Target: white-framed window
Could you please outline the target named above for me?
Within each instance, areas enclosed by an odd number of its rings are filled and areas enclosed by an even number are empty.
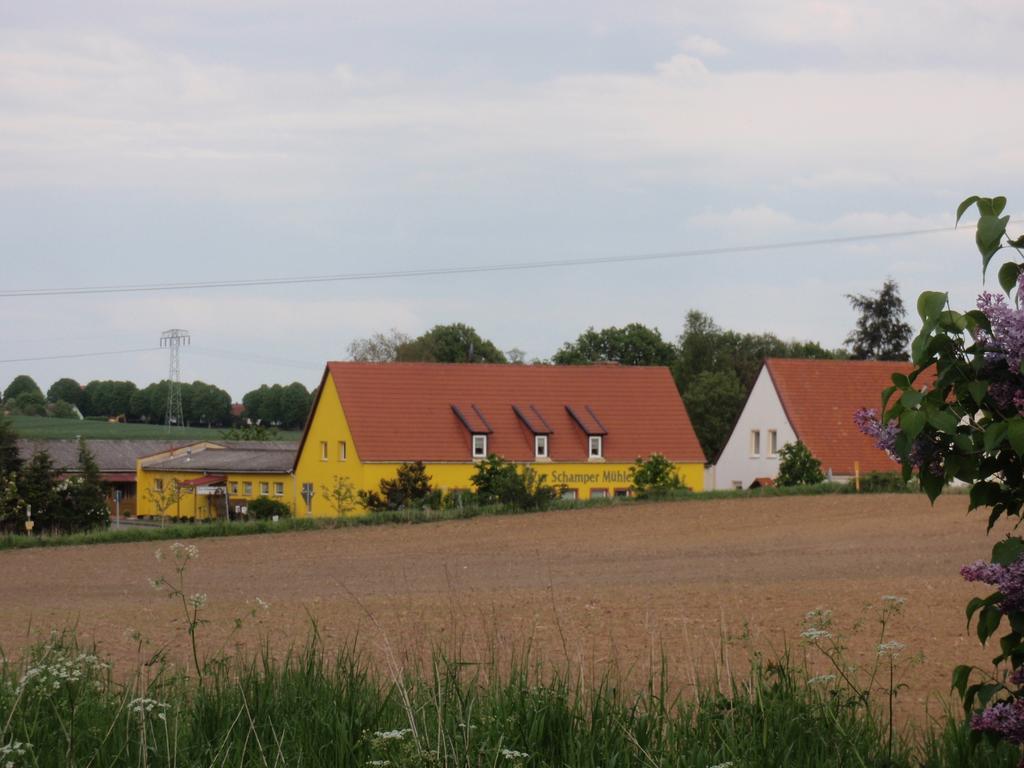
[[[562,491],[561,498],[565,500],[576,500],[578,497],[578,490],[571,488],[566,488]]]
[[[603,456],[603,441],[602,436],[596,435],[594,436],[590,436],[588,441],[589,445],[589,449],[588,454],[591,459],[600,458]]]
[[[347,461],[347,445],[346,441],[338,441],[338,461]]]
[[[735,490],[743,490],[743,485],[742,481],[741,481],[735,480],[737,481],[732,481],[732,488]]]
[[[593,488],[590,492],[590,499],[608,498],[609,492],[607,488]]]
[[[321,453],[321,461],[328,461],[328,445],[327,441],[320,441]]]
[[[548,435],[535,435],[535,457],[538,459],[545,459],[549,457],[548,448]]]
[[[760,430],[752,430],[750,438],[750,453],[751,457],[759,457],[761,453],[761,435]]]
[[[253,487],[252,482],[243,482],[243,495],[247,496],[251,496]]]
[[[768,430],[767,439],[767,454],[770,459],[778,456],[778,438],[776,430]]]
[[[483,434],[474,434],[472,437],[472,454],[473,458],[485,458],[487,455],[487,435]]]
[[[164,488],[164,482],[162,478],[155,478],[154,481],[154,488],[156,492],[162,492]]]
[[[627,488],[616,488],[613,493],[614,497],[619,497],[623,498],[630,497],[632,494],[631,489]]]
[[[233,480],[230,484],[230,493],[234,495],[238,495],[238,482]]]
[[[269,482],[259,482],[260,494],[262,496],[269,496]]]
[[[274,496],[284,496],[284,482],[274,482]]]

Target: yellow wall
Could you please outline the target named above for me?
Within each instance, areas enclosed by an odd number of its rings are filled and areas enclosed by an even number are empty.
[[[288,474],[278,474],[228,473],[226,476],[230,507],[233,514],[235,505],[243,505],[261,496],[286,503],[294,514],[296,498],[292,476]],[[153,503],[147,490],[155,489],[155,479],[163,479],[165,489],[174,481],[180,482],[204,476],[205,472],[162,471],[144,468],[140,465],[137,469],[137,489],[138,501],[136,514],[141,517],[158,515],[159,511]],[[193,489],[186,489],[177,504],[168,509],[166,513],[168,517],[180,517],[184,519],[200,519],[223,518],[225,513],[225,501],[223,495],[206,496],[195,493]],[[274,483],[283,483],[283,495],[277,495],[274,491]],[[260,493],[260,482],[268,483],[268,494]],[[247,494],[243,491],[247,482],[252,484],[251,492]],[[231,491],[233,483],[237,483],[237,492]]]
[[[401,462],[363,463],[360,459],[335,386],[329,375],[324,378],[315,412],[311,418],[295,471],[296,516],[307,515],[306,503],[299,495],[304,484],[311,484],[314,492],[311,511],[314,517],[329,517],[337,514],[322,494],[322,487],[333,485],[335,477],[347,477],[356,490],[378,490],[381,479],[393,479]],[[564,485],[577,490],[579,499],[589,499],[594,489],[606,489],[610,496],[618,489],[629,489],[628,471],[632,465],[603,462],[562,463],[556,462],[535,462],[530,465],[540,474],[544,474],[551,485]],[[433,487],[446,491],[459,489],[472,490],[470,478],[476,471],[476,465],[468,459],[463,463],[425,463]],[[703,491],[704,468],[702,463],[677,464],[678,474],[687,487],[695,491]],[[348,459],[340,461],[338,455],[338,441],[346,441]],[[322,459],[322,442],[327,442],[327,460]],[[355,514],[364,514],[360,507]]]

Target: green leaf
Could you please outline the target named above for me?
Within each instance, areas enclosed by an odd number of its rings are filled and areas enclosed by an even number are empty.
[[[988,507],[992,506],[999,500],[1001,493],[1000,486],[996,483],[989,481],[983,481],[974,484],[970,490],[970,510],[980,507]]]
[[[984,433],[984,448],[985,452],[992,452],[1001,444],[1007,433],[1008,427],[1007,422],[993,422],[986,427]]]
[[[1015,262],[1007,262],[998,270],[998,279],[1001,286],[1008,295],[1017,284],[1021,270],[1021,265]]]
[[[895,386],[902,389],[906,389],[910,387],[910,381],[908,377],[901,373],[892,373],[891,380]]]
[[[1017,561],[1024,550],[1024,539],[1017,537],[1008,537],[994,544],[991,558],[992,562],[1000,565],[1007,566]]]
[[[957,418],[950,412],[946,410],[942,410],[929,414],[928,419],[929,424],[941,432],[952,435],[956,433],[958,424]]]
[[[1005,196],[997,196],[991,199],[991,205],[993,213],[997,216],[1002,213],[1005,208],[1007,200]]]
[[[976,244],[983,259],[983,278],[988,265],[995,253],[1002,247],[1001,243],[1010,216],[999,217],[992,215],[983,215],[978,222],[976,234]]]
[[[968,391],[975,402],[979,407],[981,406],[988,390],[988,382],[980,380],[976,380],[968,383],[967,385]]]
[[[981,611],[978,620],[976,630],[977,635],[982,644],[985,645],[988,639],[997,631],[1002,618],[1002,612],[997,608],[987,604]]]
[[[900,403],[906,408],[911,409],[915,408],[920,405],[924,397],[923,393],[913,390],[909,390],[904,392],[900,399]]]
[[[939,315],[943,310],[948,300],[948,294],[944,292],[926,291],[920,294],[917,303],[917,309],[922,321],[926,321]]]
[[[937,476],[926,470],[919,471],[919,478],[922,488],[932,503],[940,496],[945,486],[945,480],[944,476]]]
[[[961,202],[957,209],[955,225],[958,224],[964,213],[973,205],[978,202],[979,198],[977,195],[973,195]]]
[[[1007,437],[1013,450],[1019,455],[1024,455],[1024,419],[1016,417],[1007,421]]]
[[[927,419],[926,414],[920,411],[906,411],[899,417],[901,431],[905,433],[908,440],[912,441],[920,434],[926,423]]]
[[[952,683],[951,690],[956,690],[962,699],[964,697],[971,673],[974,668],[970,665],[958,665],[954,670],[952,674]]]

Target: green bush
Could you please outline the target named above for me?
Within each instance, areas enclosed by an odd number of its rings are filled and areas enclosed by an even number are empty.
[[[433,490],[430,483],[431,477],[427,475],[422,461],[401,464],[393,480],[381,479],[379,491],[358,491],[358,497],[364,507],[370,511],[393,510],[427,506],[437,509],[441,500],[440,493]]]
[[[896,472],[869,472],[862,476],[860,480],[860,488],[862,492],[875,493],[907,492],[911,490],[908,486],[908,482],[903,480],[900,474]]]
[[[639,498],[664,498],[685,487],[678,475],[676,468],[666,457],[659,453],[653,453],[645,459],[638,457],[630,471],[633,494]]]
[[[538,474],[532,467],[524,466],[520,469],[514,464],[505,460],[499,456],[492,454],[479,464],[477,471],[470,479],[476,491],[477,503],[481,505],[501,504],[516,510],[533,510],[546,508],[561,495],[561,489],[548,485],[544,474]]]
[[[806,445],[798,441],[784,446],[779,450],[779,470],[776,480],[777,485],[783,487],[799,485],[811,485],[823,482],[825,478],[822,472],[820,461],[813,457]]]
[[[287,504],[278,500],[272,499],[265,497],[261,497],[254,500],[247,505],[249,518],[261,520],[270,519],[275,515],[281,518],[291,517],[291,510]]]

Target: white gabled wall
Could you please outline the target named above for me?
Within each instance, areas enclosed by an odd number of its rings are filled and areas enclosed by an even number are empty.
[[[795,442],[797,438],[787,418],[766,366],[762,366],[745,406],[713,470],[715,480],[714,488],[718,490],[732,489],[738,480],[745,489],[758,477],[775,477],[778,472],[778,457],[768,458],[768,430],[776,430],[778,439],[776,446],[780,449],[788,443]],[[761,448],[760,455],[756,457],[751,456],[751,432],[759,429]]]

